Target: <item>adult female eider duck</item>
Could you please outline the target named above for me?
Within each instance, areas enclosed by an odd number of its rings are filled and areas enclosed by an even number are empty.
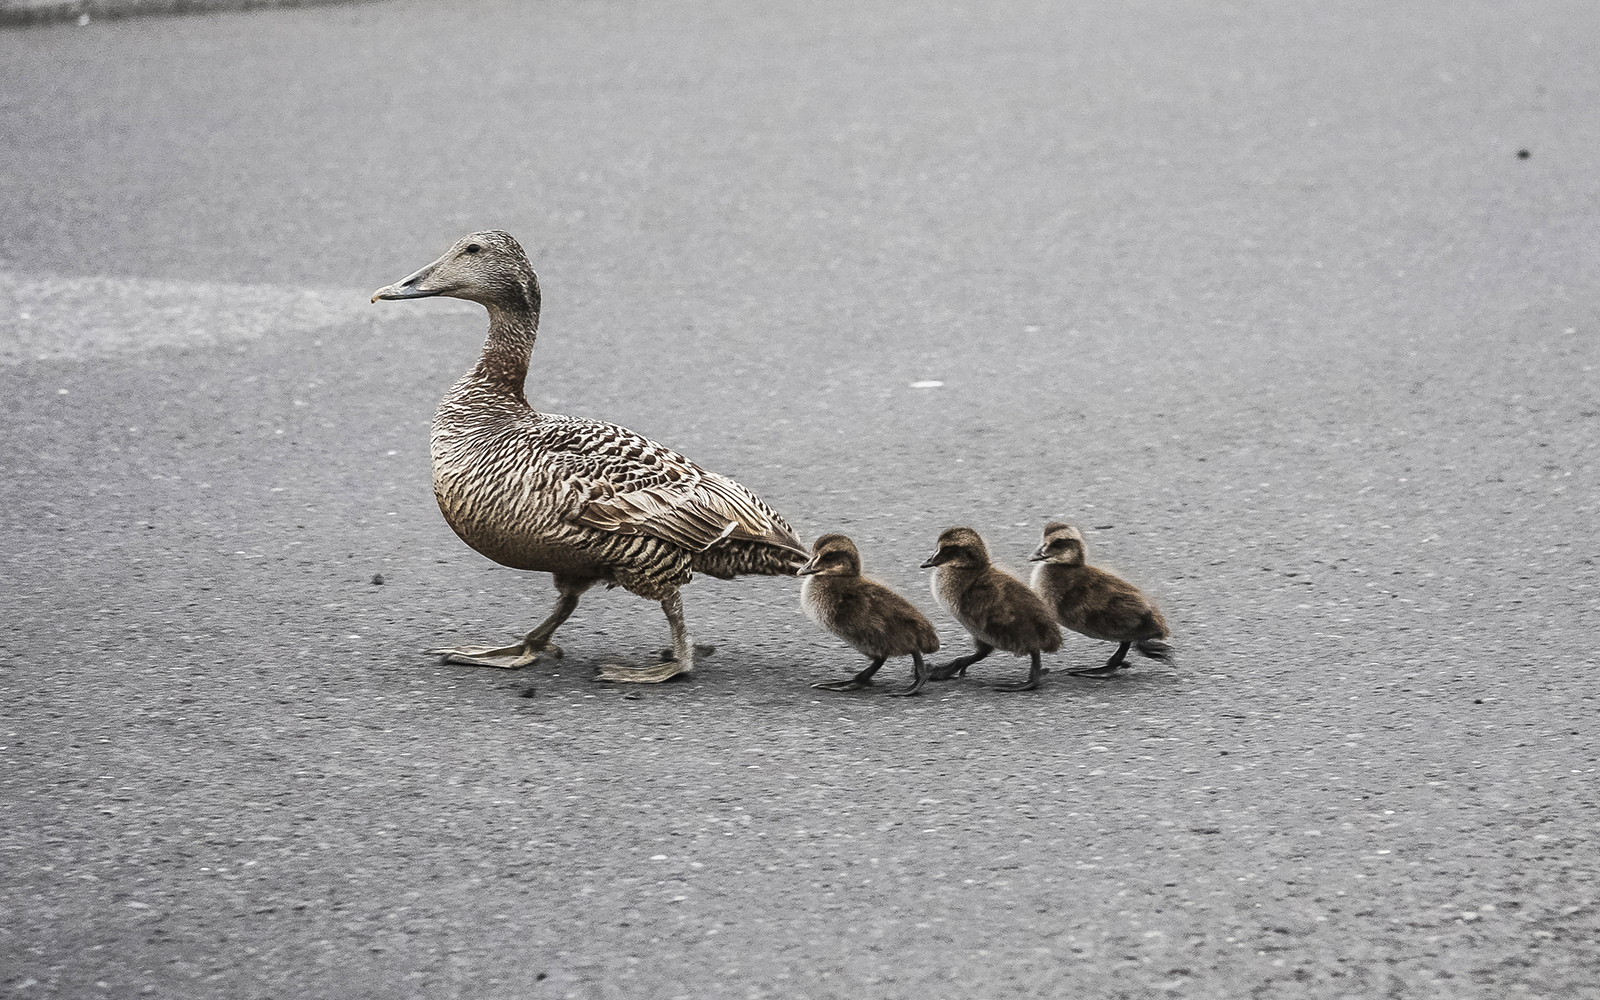
[[[1170,633],[1160,610],[1138,588],[1112,573],[1087,564],[1085,542],[1078,529],[1065,523],[1055,522],[1045,525],[1042,543],[1029,558],[1037,564],[1032,577],[1033,588],[1067,628],[1095,639],[1121,644],[1102,667],[1068,671],[1074,675],[1104,679],[1122,669],[1131,646],[1142,656],[1172,665],[1172,648],[1164,641]]]
[[[812,688],[837,691],[859,690],[872,686],[872,678],[888,658],[908,655],[913,658],[914,680],[909,688],[890,693],[897,695],[916,695],[928,678],[922,654],[937,652],[940,643],[934,627],[911,603],[887,587],[862,575],[859,551],[851,539],[841,534],[827,534],[814,541],[811,559],[797,572],[805,578],[801,595],[802,609],[812,621],[843,639],[872,661],[850,679],[813,683]]]
[[[1037,688],[1044,673],[1040,653],[1057,651],[1063,640],[1053,613],[1025,583],[991,563],[987,548],[979,534],[968,527],[954,527],[940,533],[936,551],[922,566],[935,569],[931,582],[934,595],[973,636],[976,651],[932,670],[929,678],[938,681],[965,674],[967,668],[998,649],[1030,658],[1030,673],[1023,682],[995,686],[1000,691],[1025,691]]]
[[[550,639],[592,585],[603,582],[659,602],[671,627],[671,660],[646,668],[603,667],[598,679],[652,683],[692,671],[695,652],[684,617],[680,589],[697,572],[725,579],[745,574],[794,576],[809,554],[783,517],[738,482],[703,469],[676,452],[617,425],[597,420],[536,412],[523,393],[540,314],[541,295],[537,277],[519,243],[504,231],[485,231],[464,237],[436,261],[373,294],[373,300],[447,296],[478,302],[489,311],[488,336],[477,365],[446,393],[433,420],[430,441],[435,496],[445,519],[463,541],[492,560],[512,568],[551,573],[559,598],[553,613],[518,643],[503,647],[474,646],[435,650],[446,662],[517,669],[536,661],[541,652],[562,655]]]

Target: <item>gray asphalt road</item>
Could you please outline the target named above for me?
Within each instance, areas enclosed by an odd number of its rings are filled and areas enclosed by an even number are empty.
[[[4,510],[0,986],[16,997],[1600,997],[1596,765],[1596,278],[1600,81],[1592,4],[1222,5],[550,3],[400,3],[37,28],[0,33],[0,502]],[[1108,683],[1062,676],[1108,649],[1071,637],[1040,693],[996,693],[1024,664],[998,657],[917,699],[817,693],[807,684],[858,669],[854,654],[803,620],[792,580],[698,581],[685,594],[697,640],[718,646],[691,682],[629,692],[588,682],[597,664],[664,644],[658,609],[619,592],[591,595],[563,632],[566,660],[514,675],[440,665],[417,650],[441,641],[509,636],[545,613],[549,582],[496,568],[457,543],[432,506],[424,440],[434,401],[476,355],[484,317],[461,303],[365,303],[467,231],[494,225],[521,237],[541,274],[547,306],[528,396],[540,407],[618,420],[756,488],[809,536],[848,531],[875,573],[933,613],[949,651],[966,647],[917,570],[941,527],[966,522],[1018,569],[1049,519],[1085,525],[1092,555],[1155,593],[1173,624],[1181,669],[1142,666]]]

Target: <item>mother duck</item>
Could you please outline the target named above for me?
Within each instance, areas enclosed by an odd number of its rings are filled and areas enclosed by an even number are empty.
[[[489,311],[489,331],[479,362],[443,397],[432,424],[430,442],[435,496],[446,521],[469,546],[498,563],[517,569],[551,573],[560,598],[550,616],[516,644],[499,648],[480,646],[435,650],[448,662],[516,669],[535,662],[543,651],[561,652],[550,640],[590,587],[601,581],[660,603],[671,628],[672,659],[650,668],[605,667],[599,679],[653,683],[693,670],[694,648],[685,622],[679,589],[697,572],[725,579],[744,574],[793,576],[810,556],[783,517],[738,482],[705,470],[678,453],[613,423],[537,412],[527,403],[524,388],[539,321],[541,295],[537,277],[517,240],[496,229],[465,236],[436,261],[373,294],[373,300],[447,296],[478,302]]]

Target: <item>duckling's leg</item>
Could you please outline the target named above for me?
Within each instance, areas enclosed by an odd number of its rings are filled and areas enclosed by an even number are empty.
[[[941,667],[933,667],[929,674],[929,680],[940,681],[949,680],[957,676],[965,676],[966,671],[969,666],[983,659],[993,652],[994,647],[980,640],[975,640],[976,646],[975,652],[967,656],[958,658]]]
[[[445,663],[493,667],[505,669],[520,669],[537,661],[542,653],[548,652],[557,659],[564,655],[560,647],[549,641],[555,632],[571,615],[578,605],[580,597],[596,580],[588,578],[555,576],[553,580],[559,595],[557,605],[547,619],[526,635],[520,643],[503,647],[474,646],[434,649],[429,652],[442,656]]]
[[[636,683],[659,683],[680,675],[690,675],[694,666],[695,648],[690,639],[683,613],[681,593],[674,587],[660,603],[671,627],[673,659],[650,667],[631,668],[613,664],[604,664],[594,679],[598,681]]]
[[[1044,671],[1040,651],[1035,650],[1031,655],[1031,663],[1029,675],[1025,681],[1015,684],[996,685],[994,690],[1009,692],[1032,690],[1038,688]]]
[[[915,650],[911,653],[914,667],[914,678],[911,686],[903,690],[891,692],[891,696],[910,696],[918,694],[928,679],[928,671],[925,666],[920,652]]]
[[[1131,642],[1122,642],[1118,649],[1102,667],[1069,671],[1070,675],[1089,677],[1095,679],[1108,679],[1125,665],[1125,658],[1132,644]]]
[[[879,656],[873,659],[870,665],[850,679],[833,681],[817,682],[810,686],[816,689],[839,691],[848,691],[865,689],[873,686],[872,676],[882,667],[887,658]]]

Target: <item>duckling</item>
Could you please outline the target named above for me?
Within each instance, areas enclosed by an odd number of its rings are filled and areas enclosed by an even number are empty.
[[[909,601],[877,582],[862,576],[859,552],[850,538],[840,534],[825,534],[814,542],[810,559],[797,573],[804,578],[801,594],[801,607],[812,621],[841,638],[871,659],[870,665],[850,679],[814,683],[813,688],[836,691],[858,690],[872,686],[872,678],[889,657],[911,655],[915,675],[911,687],[890,693],[903,696],[916,695],[928,679],[922,656],[940,649],[935,628]]]
[[[672,659],[649,668],[631,669],[607,665],[597,679],[655,683],[693,670],[695,651],[684,617],[680,589],[697,572],[725,579],[744,574],[793,576],[809,555],[784,517],[736,481],[705,470],[678,453],[618,425],[597,420],[536,412],[523,391],[540,318],[541,294],[538,279],[519,243],[505,231],[493,230],[465,235],[436,261],[373,294],[373,300],[449,296],[477,302],[489,311],[488,336],[477,364],[448,391],[436,412],[430,437],[435,497],[446,521],[466,544],[494,561],[517,569],[551,573],[559,598],[553,612],[519,642],[504,647],[472,646],[432,650],[447,662],[517,669],[536,661],[541,653],[562,654],[550,640],[589,588],[600,581],[660,603],[671,630]]]
[[[1109,572],[1086,564],[1086,544],[1078,529],[1058,521],[1046,525],[1042,543],[1029,558],[1036,563],[1031,585],[1065,627],[1092,638],[1121,644],[1103,667],[1069,671],[1073,675],[1106,679],[1122,668],[1130,646],[1143,656],[1171,665],[1173,661],[1171,647],[1162,641],[1171,634],[1160,611],[1138,588]]]
[[[1037,688],[1044,671],[1040,654],[1061,648],[1062,634],[1049,608],[1020,580],[992,564],[982,538],[971,528],[956,527],[945,530],[939,537],[936,552],[921,566],[936,569],[930,581],[934,595],[975,638],[975,652],[932,670],[931,680],[944,680],[964,674],[969,666],[998,649],[1032,658],[1029,675],[1022,683],[996,686],[999,691],[1022,691]]]

